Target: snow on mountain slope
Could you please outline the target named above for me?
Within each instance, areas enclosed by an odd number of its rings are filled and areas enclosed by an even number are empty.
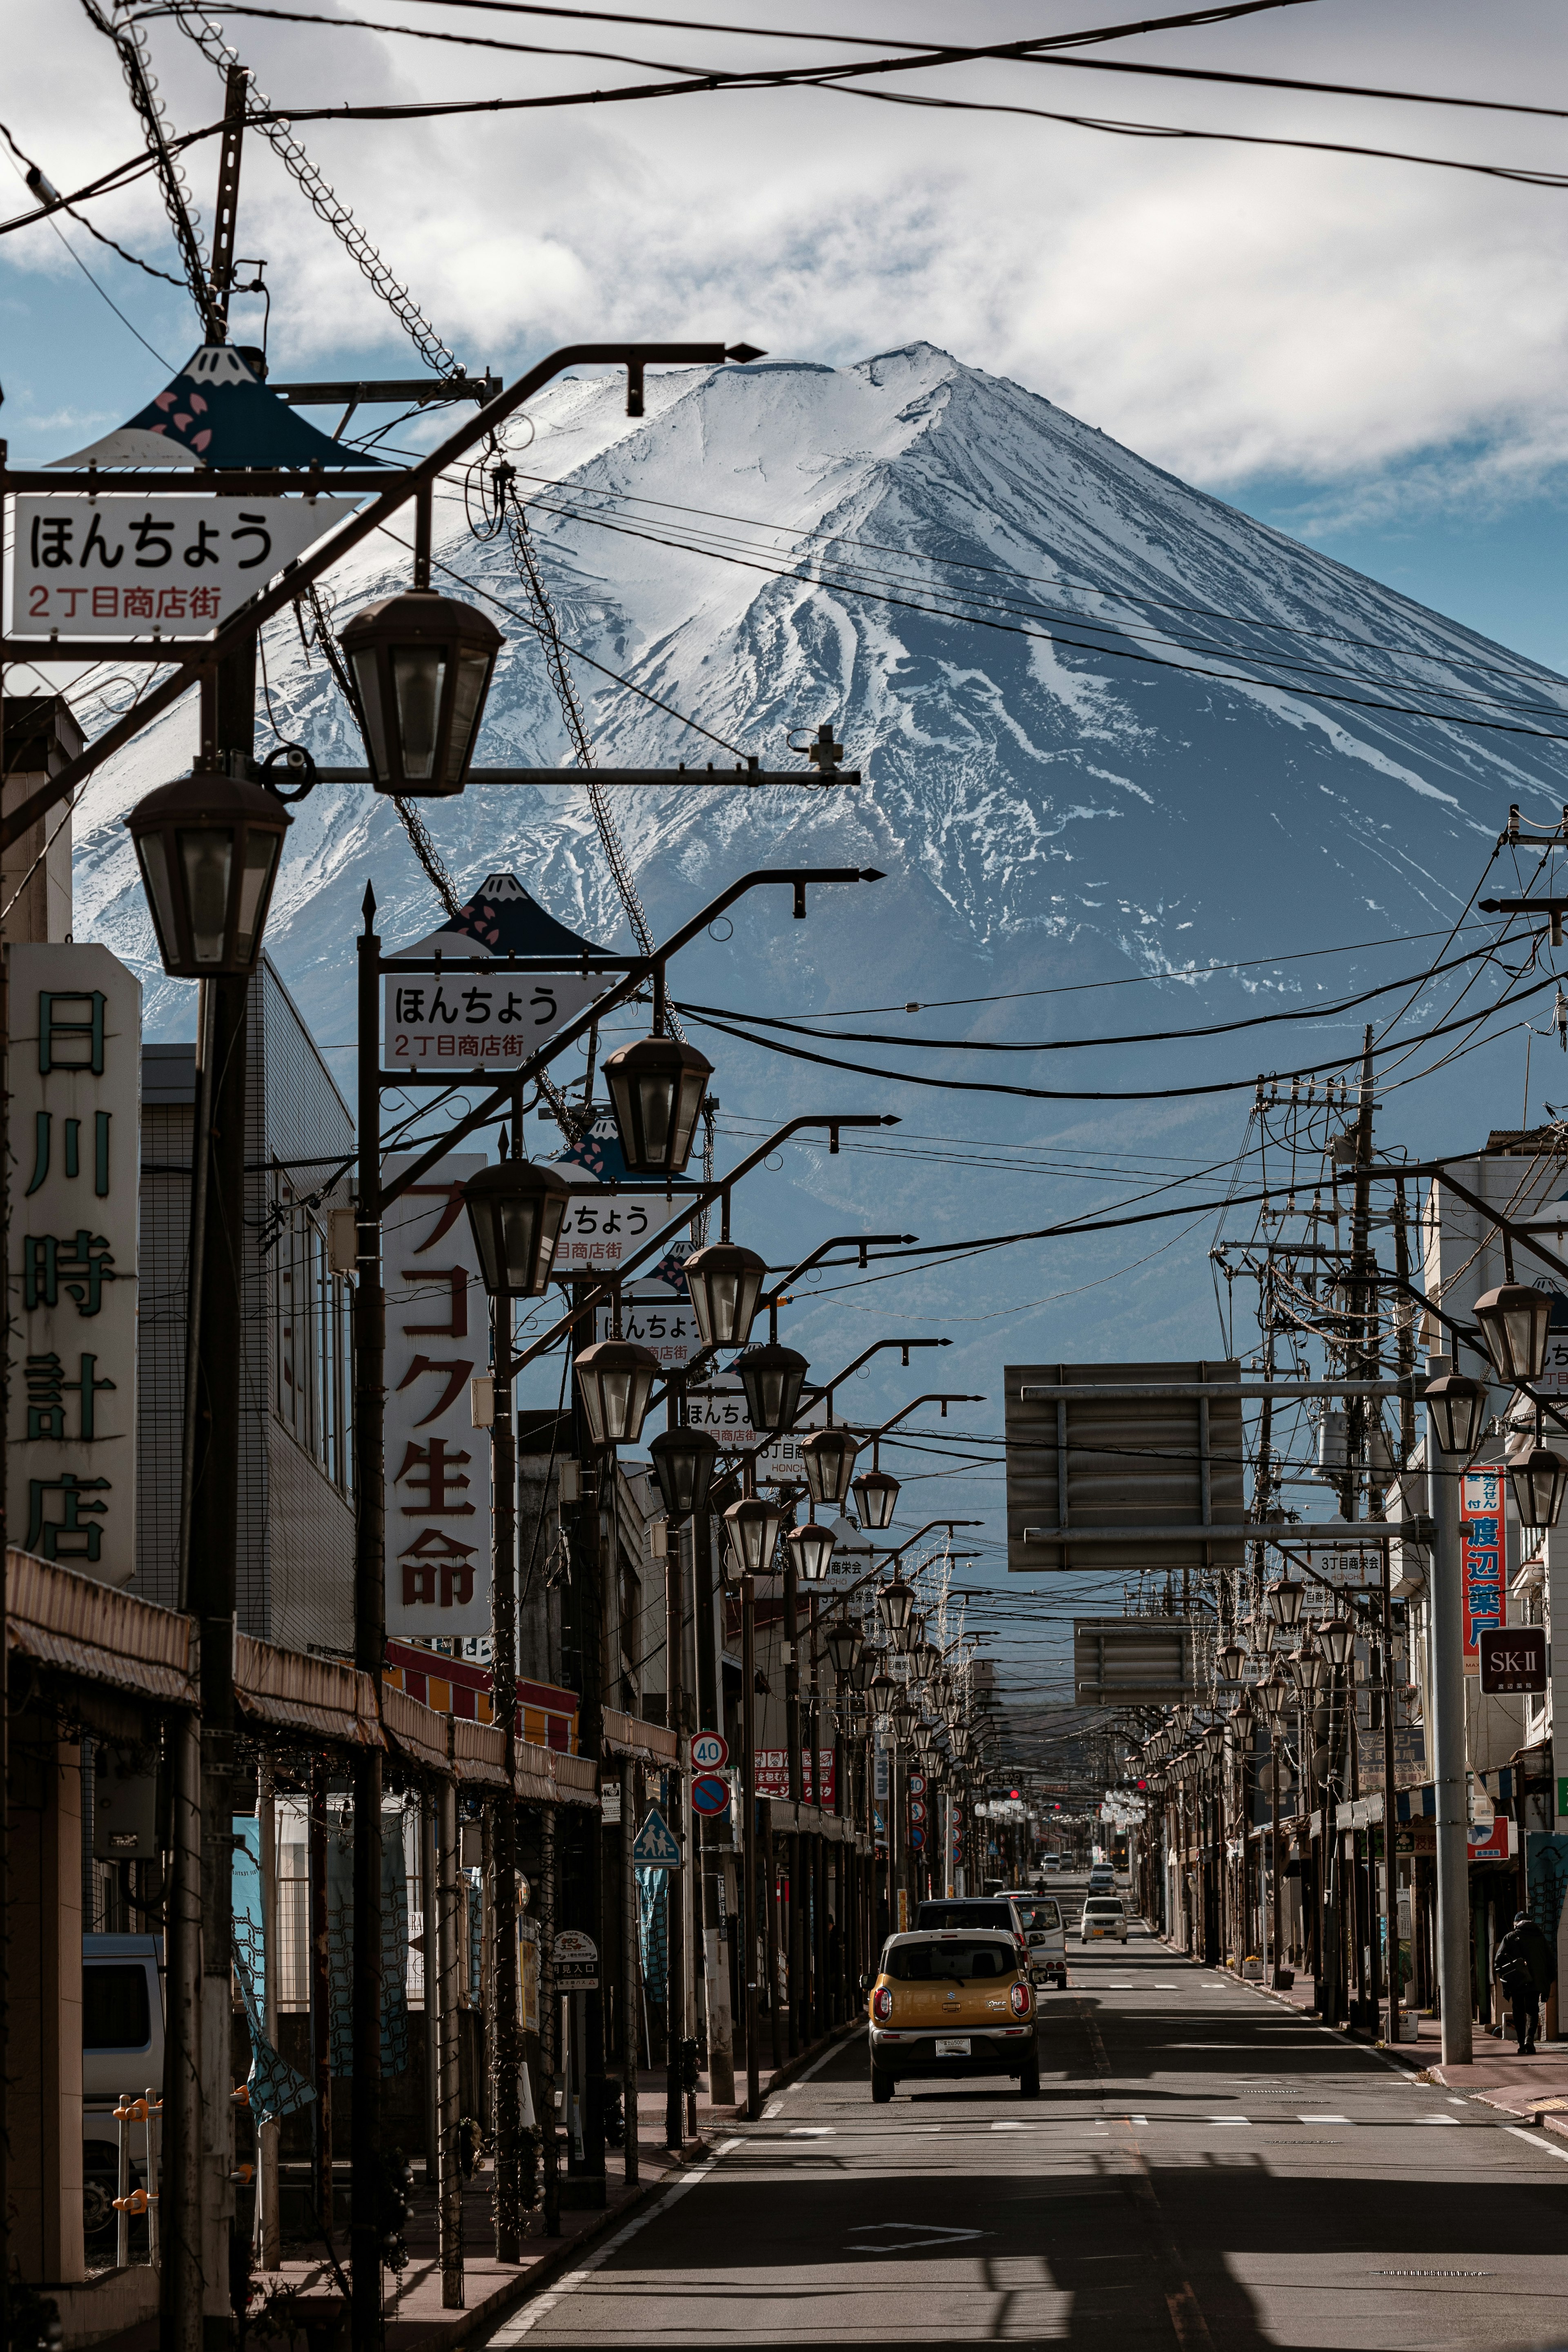
[[[818,891],[804,927],[777,891],[742,903],[731,940],[703,940],[671,974],[676,995],[713,1005],[788,1013],[1074,987],[1218,961],[1442,929],[1459,911],[1512,802],[1531,823],[1553,822],[1567,793],[1563,743],[1445,723],[1458,710],[1568,733],[1568,683],[1195,491],[1034,394],[919,343],[841,369],[791,362],[650,376],[645,419],[626,420],[618,381],[563,381],[509,435],[543,569],[568,642],[768,767],[786,764],[788,735],[831,719],[866,780],[858,792],[627,791],[615,802],[656,934],[665,934],[739,872],[784,863],[880,867],[885,882]],[[1247,1097],[1100,1108],[921,1091],[763,1055],[692,1024],[715,1060],[727,1125],[813,1107],[899,1108],[910,1134],[972,1140],[973,1165],[903,1135],[879,1154],[794,1155],[784,1181],[750,1191],[747,1216],[776,1220],[777,1254],[834,1224],[900,1225],[929,1239],[1039,1223],[1229,1155],[1243,1129]],[[961,1388],[998,1357],[1213,1349],[1200,1244],[1110,1288],[1079,1289],[1170,1239],[1170,1227],[1121,1244],[1056,1245],[813,1308],[822,1355],[855,1353],[867,1326],[959,1307],[980,1316]],[[427,933],[437,910],[390,807],[362,788],[323,787],[297,811],[268,946],[325,1044],[352,1043],[351,940],[370,875],[389,942]],[[1419,970],[1433,945],[1206,978],[879,1018],[886,1030],[1007,1040],[1179,1027]],[[629,938],[582,794],[490,787],[426,813],[461,887],[509,866],[563,922],[608,943]],[[952,1077],[1084,1089],[1175,1086],[1355,1050],[1360,1016],[1326,1030],[1266,1030],[1209,1044],[990,1059],[851,1045],[849,1059]],[[569,753],[505,538],[474,541],[456,492],[437,512],[437,560],[514,612],[489,708],[480,759],[555,764]],[[151,942],[119,814],[190,753],[193,719],[179,712],[96,779],[78,823],[79,933],[105,938],[145,971]],[[665,711],[577,663],[588,725],[604,764],[734,759]],[[319,656],[307,660],[291,624],[268,635],[268,688],[276,728],[339,762],[363,755]],[[1518,1110],[1520,1055],[1474,1057],[1462,1090],[1410,1098],[1446,1139]],[[379,538],[331,579],[338,618],[407,578],[405,548]],[[163,983],[149,998],[153,1022],[189,1026],[188,991]],[[1021,1303],[1062,1289],[1079,1295],[1026,1316]]]

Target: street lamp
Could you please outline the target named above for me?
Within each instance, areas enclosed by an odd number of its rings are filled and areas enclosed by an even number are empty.
[[[879,1589],[876,1596],[878,1612],[893,1648],[901,1651],[908,1637],[915,1597],[913,1588],[903,1580],[896,1569],[893,1579]]]
[[[766,1273],[765,1261],[754,1252],[726,1241],[707,1245],[691,1254],[681,1269],[704,1349],[746,1346]]]
[[[593,1343],[576,1357],[575,1370],[592,1442],[599,1447],[637,1443],[650,1402],[652,1385],[659,1369],[657,1359],[646,1349],[614,1338]]]
[[[571,1191],[567,1181],[552,1165],[524,1160],[506,1160],[486,1165],[462,1187],[486,1292],[493,1298],[541,1297],[547,1286]]]
[[[497,656],[504,640],[489,617],[463,601],[419,587],[364,606],[341,631],[340,643],[353,670],[374,789],[391,795],[447,796],[462,791]]]
[[[914,1722],[912,1735],[915,1748],[922,1758],[930,1758],[935,1748],[937,1735],[935,1726],[922,1718]]]
[[[915,1712],[907,1696],[900,1693],[888,1709],[888,1718],[895,1739],[900,1746],[906,1746],[909,1742],[915,1721]]]
[[[870,1679],[868,1688],[868,1698],[873,1715],[879,1725],[885,1725],[897,1695],[898,1687],[883,1665]]]
[[[860,1526],[869,1531],[884,1531],[892,1522],[900,1484],[891,1475],[873,1466],[870,1470],[862,1472],[853,1479],[851,1488]]]
[[[739,1360],[738,1370],[746,1398],[751,1426],[760,1434],[778,1433],[788,1428],[796,1414],[803,1382],[809,1368],[807,1360],[798,1352],[774,1341],[751,1349]]]
[[[619,1048],[605,1058],[603,1067],[626,1168],[637,1173],[674,1176],[683,1174],[689,1159],[706,1087],[714,1066],[700,1050],[682,1040],[657,1033]]]
[[[1339,1669],[1346,1665],[1352,1654],[1355,1637],[1355,1625],[1352,1618],[1337,1614],[1324,1620],[1319,1628],[1318,1641],[1321,1651],[1331,1669]]]
[[[1326,1660],[1322,1653],[1308,1640],[1302,1645],[1291,1663],[1299,1687],[1304,1694],[1310,1694],[1323,1678],[1327,1669]]]
[[[1276,1622],[1282,1628],[1289,1629],[1295,1627],[1300,1620],[1304,1591],[1302,1584],[1287,1577],[1279,1577],[1267,1587],[1266,1598]]]
[[[777,1506],[755,1496],[733,1502],[723,1514],[728,1543],[737,1577],[747,1574],[757,1576],[769,1572],[782,1524],[782,1514]]]
[[[826,1578],[837,1538],[832,1529],[813,1520],[791,1530],[784,1538],[786,1551],[803,1580],[819,1583]]]
[[[1537,1444],[1523,1462],[1510,1465],[1509,1473],[1521,1525],[1532,1528],[1552,1528],[1558,1523],[1568,1483],[1568,1460],[1552,1449]]]
[[[655,1476],[668,1515],[679,1521],[691,1517],[705,1507],[721,1448],[708,1432],[685,1424],[674,1424],[650,1441],[649,1452]]]
[[[258,785],[215,773],[193,772],[146,795],[125,818],[139,861],[163,968],[172,978],[247,977],[258,969],[262,936],[290,814],[278,796]]]
[[[858,1627],[850,1621],[841,1618],[835,1622],[825,1636],[825,1646],[837,1677],[846,1684],[849,1684],[864,1647],[864,1638]]]
[[[816,1506],[842,1507],[849,1494],[851,1478],[860,1445],[851,1432],[840,1425],[830,1424],[809,1434],[801,1441],[800,1455],[812,1501]]]
[[[1500,1381],[1513,1387],[1540,1379],[1545,1367],[1552,1300],[1549,1293],[1510,1280],[1478,1299],[1473,1311],[1483,1336],[1489,1356]]]
[[[1486,1385],[1466,1375],[1450,1373],[1438,1376],[1427,1383],[1423,1401],[1428,1409],[1439,1449],[1447,1454],[1470,1456],[1479,1440],[1487,1400]]]
[[[1235,1682],[1239,1680],[1247,1654],[1242,1643],[1233,1635],[1218,1652],[1216,1661],[1222,1680]]]

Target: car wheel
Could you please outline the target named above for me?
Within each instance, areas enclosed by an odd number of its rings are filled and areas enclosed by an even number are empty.
[[[894,2094],[895,2079],[891,2073],[885,2069],[873,2064],[870,2071],[870,2081],[873,2104],[890,2104]]]
[[[1038,2062],[1037,2058],[1030,2061],[1022,2072],[1019,2082],[1020,2095],[1026,2098],[1037,2098],[1040,2095],[1040,2074]]]

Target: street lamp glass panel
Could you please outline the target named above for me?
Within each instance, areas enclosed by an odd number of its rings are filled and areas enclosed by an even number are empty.
[[[649,1403],[653,1381],[658,1371],[658,1361],[649,1351],[628,1342],[611,1339],[592,1344],[577,1357],[575,1370],[593,1444],[610,1446],[637,1443]]]
[[[553,1168],[539,1162],[505,1160],[487,1165],[464,1185],[464,1195],[486,1292],[493,1298],[541,1297],[547,1286],[570,1194],[568,1181]]]
[[[1238,1681],[1247,1654],[1240,1643],[1233,1638],[1219,1651],[1216,1663],[1222,1678],[1228,1682]]]
[[[1557,1524],[1568,1483],[1568,1460],[1549,1447],[1536,1445],[1522,1463],[1510,1466],[1510,1476],[1521,1524],[1534,1528],[1552,1528]]]
[[[782,1513],[774,1504],[754,1497],[744,1497],[731,1506],[723,1516],[729,1549],[738,1573],[756,1576],[770,1572],[782,1523]]]
[[[916,1719],[913,1708],[907,1697],[900,1695],[895,1698],[888,1711],[888,1718],[894,1737],[900,1746],[908,1744]]]
[[[603,1069],[627,1169],[637,1173],[683,1175],[689,1161],[707,1084],[713,1065],[696,1047],[670,1036],[654,1034],[621,1047],[606,1058]]]
[[[1445,1374],[1428,1382],[1424,1398],[1439,1450],[1447,1454],[1470,1456],[1479,1440],[1487,1400],[1486,1387],[1481,1382],[1464,1375]]]
[[[1545,1367],[1552,1299],[1548,1293],[1522,1284],[1508,1282],[1478,1298],[1473,1312],[1483,1335],[1489,1358],[1500,1381],[1512,1385],[1539,1379]]]
[[[895,1637],[908,1628],[915,1600],[913,1588],[902,1580],[896,1571],[892,1580],[879,1590],[876,1597],[879,1614],[889,1636]]]
[[[812,1433],[802,1441],[800,1454],[812,1501],[819,1507],[842,1507],[847,1497],[859,1445],[852,1433],[836,1423]]]
[[[837,1540],[832,1528],[811,1522],[793,1529],[785,1538],[786,1552],[804,1580],[820,1582],[826,1575]]]
[[[869,1531],[883,1531],[891,1524],[900,1491],[900,1482],[889,1473],[874,1467],[853,1479],[851,1488],[860,1526]]]
[[[256,784],[216,774],[194,772],[146,795],[126,818],[141,866],[163,967],[171,977],[248,976],[256,969],[285,833],[291,820],[277,795]]]
[[[668,1512],[673,1519],[686,1519],[705,1507],[720,1450],[715,1440],[705,1431],[683,1424],[670,1427],[651,1441],[649,1450],[654,1474]]]
[[[723,1241],[697,1250],[687,1259],[682,1272],[704,1349],[744,1347],[749,1339],[766,1271],[764,1260],[753,1251]]]
[[[384,775],[390,769],[382,711],[377,653],[373,646],[353,656],[353,667],[368,756],[374,777]]]
[[[1285,1628],[1294,1627],[1300,1621],[1304,1588],[1300,1582],[1283,1577],[1277,1580],[1267,1588],[1268,1602],[1277,1623]]]
[[[441,648],[433,646],[414,645],[393,647],[391,658],[399,723],[402,736],[404,772],[410,781],[428,781],[434,769],[443,688],[447,666]]]
[[[809,1361],[797,1351],[772,1341],[746,1351],[736,1365],[746,1397],[751,1425],[760,1435],[786,1430],[795,1419]]]
[[[936,1744],[936,1727],[924,1719],[914,1722],[912,1735],[915,1746],[922,1757],[930,1757]]]
[[[869,1682],[868,1695],[872,1713],[879,1722],[885,1722],[897,1695],[897,1686],[884,1669],[878,1672]]]

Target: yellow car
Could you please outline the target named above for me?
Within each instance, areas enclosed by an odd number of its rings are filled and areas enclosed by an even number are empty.
[[[889,2102],[899,2079],[953,2079],[980,2074],[1002,2074],[1016,2079],[1025,2098],[1039,2095],[1036,1995],[1015,1937],[999,1930],[918,1930],[891,1937],[883,1949],[879,1972],[869,1987],[870,2081],[874,2103]]]

